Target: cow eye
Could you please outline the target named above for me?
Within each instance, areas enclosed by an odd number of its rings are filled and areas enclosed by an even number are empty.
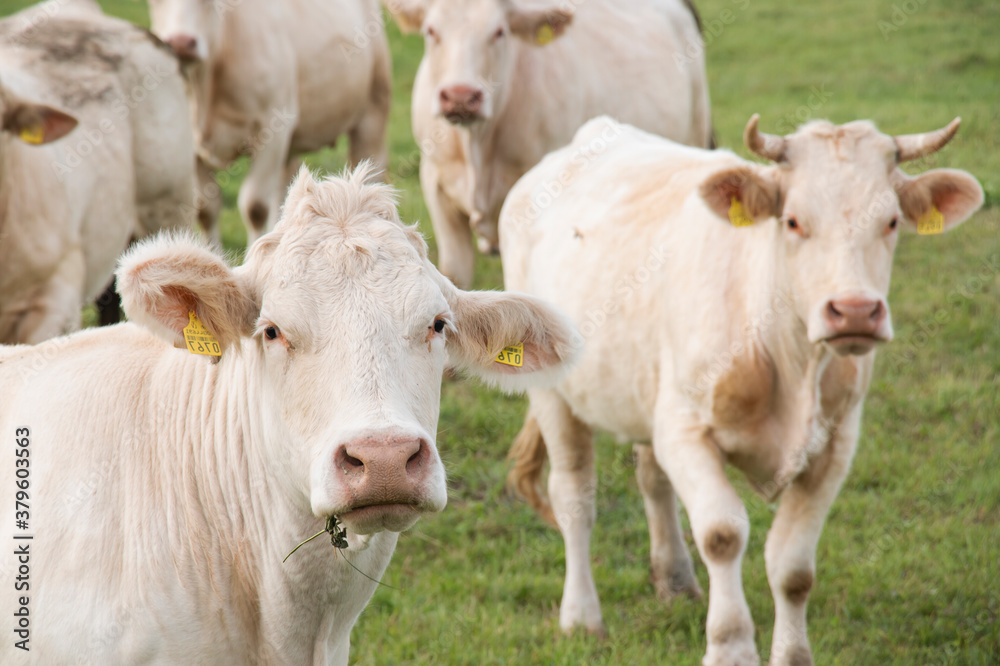
[[[438,41],[438,34],[436,30],[431,26],[427,26],[425,32],[427,37],[434,41]]]
[[[443,332],[446,326],[445,320],[441,319],[435,319],[433,326],[434,332],[439,334]]]
[[[794,218],[789,218],[787,221],[787,225],[789,229],[795,231],[799,230],[799,226],[797,220]]]
[[[889,229],[894,231],[897,227],[898,223],[898,218],[894,217],[889,224]]]
[[[269,340],[273,340],[279,336],[279,332],[276,326],[268,326],[264,331],[265,337]]]
[[[501,26],[496,29],[496,30],[493,35],[493,40],[498,40],[502,38],[505,34],[505,29]]]

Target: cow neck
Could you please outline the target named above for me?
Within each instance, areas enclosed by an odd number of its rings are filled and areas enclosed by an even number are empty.
[[[771,269],[764,273],[765,289],[756,292],[766,296],[755,303],[750,314],[754,317],[765,318],[769,312],[773,315],[773,324],[762,328],[755,345],[757,353],[772,364],[774,382],[771,415],[782,426],[781,464],[768,486],[775,494],[788,485],[828,443],[831,430],[822,410],[821,379],[834,354],[827,345],[808,341],[806,325],[796,312],[794,298],[787,286],[792,284],[784,251],[781,225],[769,220],[770,230],[766,244],[765,265]]]

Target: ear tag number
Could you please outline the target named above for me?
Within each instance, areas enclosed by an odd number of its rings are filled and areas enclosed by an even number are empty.
[[[551,25],[547,23],[543,23],[536,31],[535,40],[537,44],[543,46],[553,41],[555,37],[554,31]]]
[[[944,216],[936,206],[932,206],[931,210],[920,219],[917,224],[918,235],[932,235],[942,233],[944,229]]]
[[[750,226],[754,224],[754,220],[746,214],[741,201],[734,196],[731,196],[731,205],[729,211],[729,218],[733,226],[740,227]]]
[[[40,124],[27,127],[22,129],[19,134],[19,138],[26,143],[34,145],[42,144],[44,140],[44,126]]]
[[[519,343],[509,346],[505,346],[497,356],[496,361],[503,364],[515,367],[523,367],[523,343]]]
[[[195,312],[189,311],[189,325],[183,329],[184,338],[188,349],[191,353],[200,355],[221,356],[221,347],[217,339],[206,329],[204,325],[197,316]]]

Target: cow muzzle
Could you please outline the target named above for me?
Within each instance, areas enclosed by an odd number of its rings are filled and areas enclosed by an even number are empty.
[[[398,532],[410,528],[423,512],[437,511],[443,508],[443,502],[437,501],[435,490],[437,476],[443,481],[443,471],[431,444],[422,437],[391,435],[372,435],[353,439],[337,447],[334,453],[333,471],[336,483],[341,486],[347,505],[337,513],[349,531],[360,534],[367,534],[385,530]]]
[[[458,125],[468,125],[484,118],[483,109],[485,98],[485,94],[483,90],[474,87],[463,85],[455,85],[443,88],[439,92],[440,113],[451,123]]]
[[[884,299],[855,296],[829,299],[824,305],[822,312],[823,331],[822,340],[832,347],[840,355],[861,355],[869,352],[879,343],[891,340],[892,334],[888,306]]]
[[[199,40],[195,37],[188,34],[179,33],[162,40],[169,46],[180,61],[185,64],[193,64],[201,61],[203,58],[201,53]]]

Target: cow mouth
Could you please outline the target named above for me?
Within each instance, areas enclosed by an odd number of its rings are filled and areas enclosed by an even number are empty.
[[[452,111],[443,114],[446,120],[452,124],[467,127],[483,119],[483,118],[479,113],[475,113],[464,111]]]
[[[378,504],[353,508],[349,511],[341,513],[337,516],[349,531],[358,534],[370,534],[383,531],[400,532],[407,529],[416,523],[422,513],[416,505],[410,504]]]
[[[831,346],[836,353],[841,356],[852,355],[863,355],[871,351],[878,344],[885,342],[885,340],[874,335],[860,334],[842,334],[825,339],[824,342]]]

